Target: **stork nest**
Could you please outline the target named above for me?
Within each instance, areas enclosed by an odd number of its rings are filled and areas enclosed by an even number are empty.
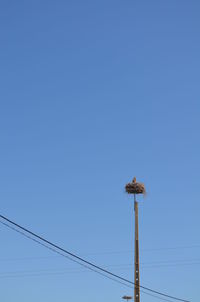
[[[125,189],[128,194],[145,194],[146,192],[145,187],[143,183],[132,182],[127,184],[126,183]]]

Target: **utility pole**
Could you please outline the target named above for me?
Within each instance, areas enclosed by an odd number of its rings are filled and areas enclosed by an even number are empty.
[[[138,216],[138,203],[136,200],[136,196],[134,193],[134,202],[135,220],[135,249],[134,266],[134,283],[135,281],[134,294],[135,302],[140,302],[140,282],[139,265],[139,233]]]
[[[139,263],[139,232],[138,213],[138,203],[136,199],[136,195],[139,194],[145,194],[145,188],[144,184],[136,182],[136,178],[134,177],[133,181],[125,186],[126,192],[129,194],[133,194],[134,196],[134,203],[135,223],[135,229],[134,256],[134,284],[135,282],[134,289],[134,302],[140,302],[140,282]]]

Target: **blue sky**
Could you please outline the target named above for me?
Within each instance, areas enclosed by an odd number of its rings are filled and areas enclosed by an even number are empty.
[[[1,82],[0,97],[0,187],[1,213],[68,249],[127,278],[132,279],[133,245],[133,200],[125,194],[124,185],[135,176],[147,186],[147,197],[141,200],[140,211],[141,284],[178,296],[197,301],[199,294],[198,285],[199,281],[200,249],[199,229],[200,163],[199,159],[200,147],[199,138],[200,90],[199,86],[200,66],[200,5],[199,1],[129,1],[90,1],[7,1],[1,0],[0,5],[0,78]],[[3,302],[64,301],[119,301],[124,294],[132,294],[131,290],[87,271],[1,226],[0,277],[0,297]],[[154,302],[154,298],[142,294],[142,301]]]

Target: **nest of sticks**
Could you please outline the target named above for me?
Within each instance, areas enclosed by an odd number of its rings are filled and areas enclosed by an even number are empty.
[[[128,194],[144,194],[144,196],[146,192],[145,187],[143,183],[139,183],[135,181],[137,180],[134,178],[132,182],[127,184],[126,183],[125,189]]]

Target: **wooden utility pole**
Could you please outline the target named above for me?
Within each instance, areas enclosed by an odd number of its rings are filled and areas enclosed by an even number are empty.
[[[136,199],[136,195],[139,194],[145,194],[145,189],[144,184],[136,182],[136,178],[134,177],[133,181],[125,186],[126,192],[129,194],[133,194],[134,196],[134,202],[135,222],[135,229],[134,256],[134,302],[140,302],[140,281],[139,262],[139,233],[138,214],[138,203]]]
[[[135,282],[134,291],[134,301],[136,302],[140,302],[140,282],[139,265],[139,233],[138,216],[138,203],[136,200],[136,196],[134,193],[134,202],[135,220],[135,249],[134,266],[134,284]]]

